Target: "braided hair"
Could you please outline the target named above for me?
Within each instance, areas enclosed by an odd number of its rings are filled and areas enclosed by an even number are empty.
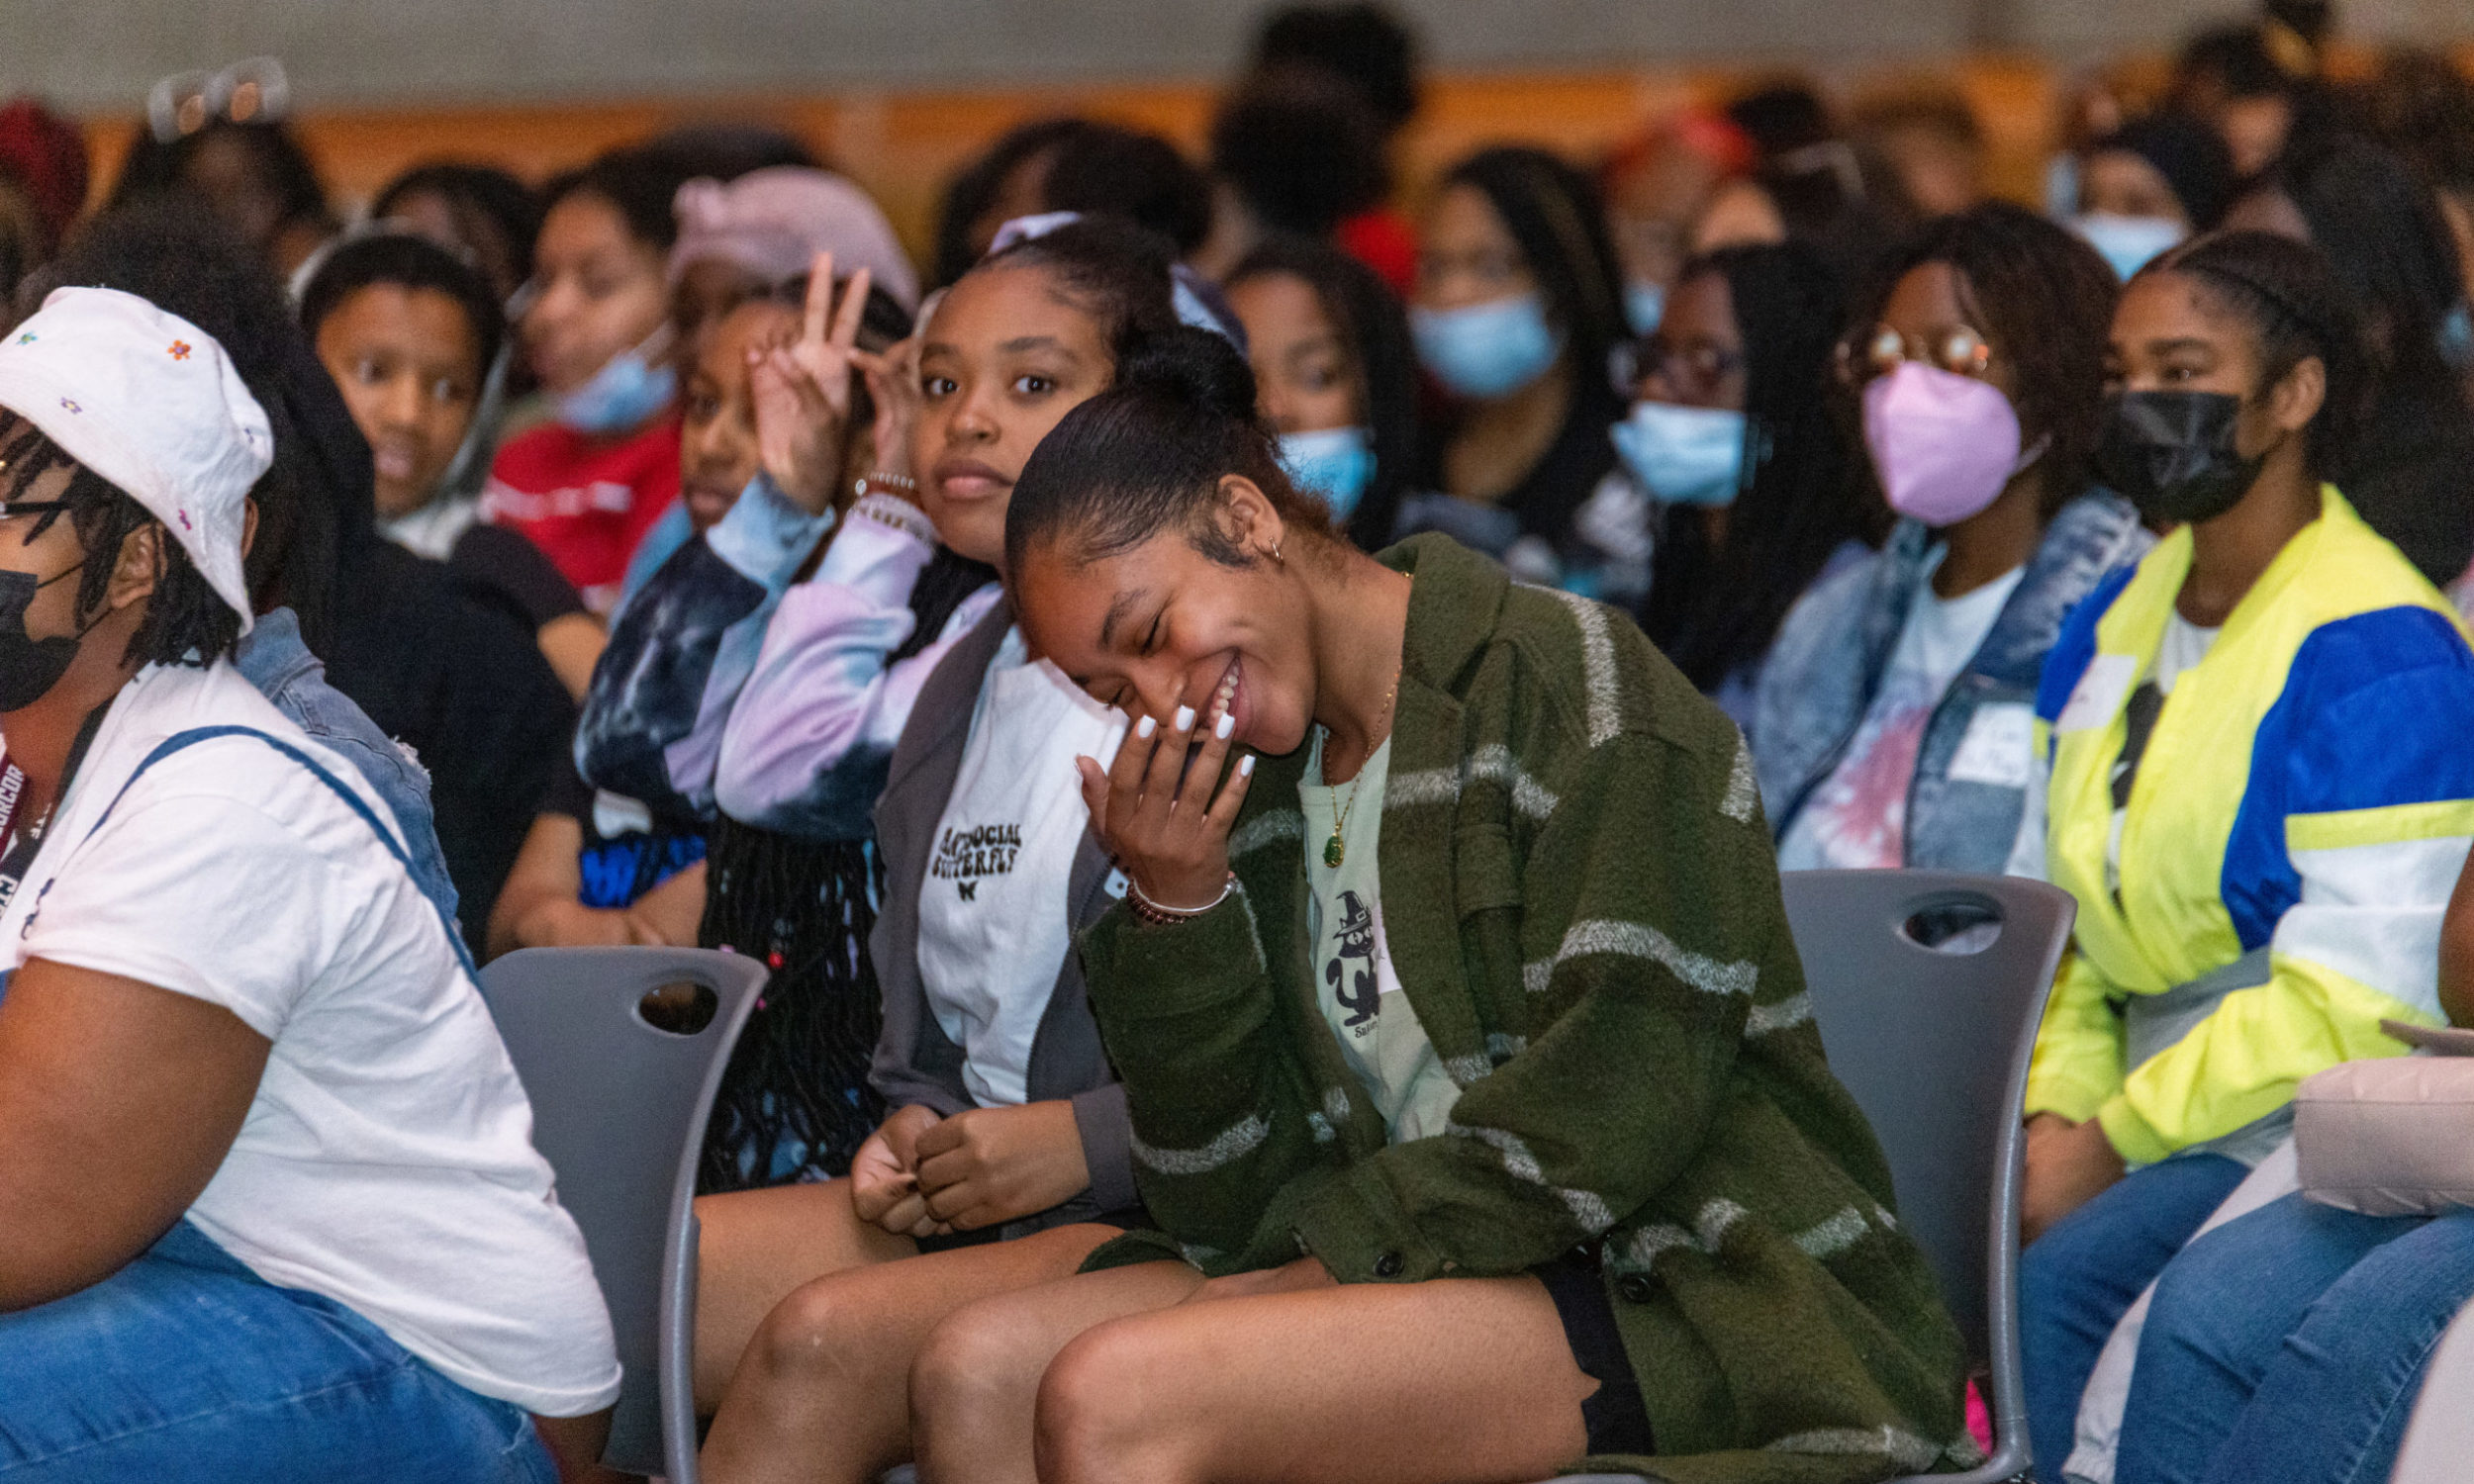
[[[79,462],[31,422],[0,413],[0,506],[27,501],[36,482],[56,471],[68,471],[67,485],[58,498],[67,510],[41,512],[25,540],[39,539],[65,514],[87,556],[77,579],[74,612],[81,627],[102,615],[121,547],[128,536],[158,520],[144,506]],[[156,582],[145,614],[124,650],[123,663],[206,666],[236,647],[241,616],[210,586],[183,546],[166,531],[158,541]]]

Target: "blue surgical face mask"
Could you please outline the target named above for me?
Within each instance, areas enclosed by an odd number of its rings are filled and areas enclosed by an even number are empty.
[[[2093,245],[2121,280],[2126,281],[2147,263],[2188,237],[2187,229],[2171,219],[2089,213],[2071,219],[2072,229]]]
[[[2474,369],[2474,310],[2462,299],[2441,321],[2437,333],[2439,352],[2448,366],[2461,373]]]
[[[1280,463],[1299,490],[1323,498],[1337,520],[1345,522],[1358,507],[1376,469],[1371,429],[1353,426],[1312,431],[1282,433],[1279,440]]]
[[[1625,286],[1624,299],[1627,324],[1635,335],[1645,338],[1655,333],[1662,320],[1666,296],[1666,286],[1658,282],[1643,280],[1630,280]]]
[[[1659,402],[1641,402],[1611,430],[1614,443],[1627,468],[1655,498],[1665,503],[1702,507],[1725,507],[1735,502],[1741,487],[1746,456],[1747,415],[1731,410],[1694,408]]]
[[[1412,307],[1410,314],[1412,335],[1421,364],[1453,394],[1481,401],[1506,396],[1537,381],[1553,367],[1563,348],[1563,337],[1548,323],[1543,299],[1535,293],[1446,311]]]
[[[557,420],[576,431],[589,434],[609,434],[635,428],[665,410],[676,392],[676,371],[667,364],[655,365],[652,361],[666,350],[670,334],[666,325],[642,343],[613,357],[584,384],[557,399]]]

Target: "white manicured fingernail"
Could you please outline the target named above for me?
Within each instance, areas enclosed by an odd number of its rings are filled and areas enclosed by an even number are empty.
[[[1241,758],[1237,770],[1240,777],[1250,777],[1255,768],[1256,756],[1250,753]]]
[[[1180,732],[1189,731],[1196,713],[1190,706],[1181,705],[1175,714],[1175,728]]]
[[[1154,735],[1157,728],[1156,718],[1146,714],[1137,721],[1134,730],[1137,737],[1143,739],[1147,739]]]
[[[1233,716],[1223,712],[1214,728],[1214,735],[1216,739],[1223,741],[1227,740],[1233,732]]]

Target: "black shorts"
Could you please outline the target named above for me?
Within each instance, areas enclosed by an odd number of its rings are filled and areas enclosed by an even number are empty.
[[[993,1244],[1005,1239],[1009,1224],[967,1231],[957,1231],[916,1240],[918,1252],[922,1254],[952,1251]],[[1121,1231],[1147,1230],[1154,1226],[1145,1209],[1137,1205],[1085,1217],[1087,1223],[1115,1227]]]
[[[1578,1368],[1601,1384],[1582,1404],[1589,1454],[1652,1455],[1655,1451],[1653,1435],[1643,1396],[1623,1345],[1601,1266],[1593,1251],[1579,1250],[1530,1270],[1547,1287]]]

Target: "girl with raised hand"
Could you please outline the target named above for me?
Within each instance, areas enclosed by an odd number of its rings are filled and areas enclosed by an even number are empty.
[[[2151,522],[2176,528],[2134,568],[2111,575],[2070,617],[2048,660],[2038,708],[2050,747],[2046,871],[2079,900],[2074,953],[2046,1011],[2028,1087],[2022,1326],[2031,1430],[2041,1471],[2057,1474],[2098,1349],[2140,1292],[2289,1128],[2298,1082],[2336,1062],[2403,1053],[2379,1022],[2437,1023],[2440,922],[2474,835],[2474,656],[2443,598],[2325,481],[2366,426],[2377,374],[2364,325],[2326,260],[2307,246],[2266,233],[2230,232],[2171,250],[2134,277],[2112,322],[2102,472]],[[2272,1343],[2170,1393],[2181,1424],[2157,1431],[2125,1422],[2122,1478],[2150,1441],[2187,1464],[2236,1421],[2245,1370]],[[2139,1364],[2208,1306],[2301,1315],[2300,1250],[2269,1289],[2243,1278],[2159,1287]],[[2188,1258],[2244,1251],[2235,1233],[2279,1219],[2261,1212],[2192,1246]],[[2280,1458],[2266,1473],[2312,1478]]]
[[[584,717],[587,763],[618,787],[600,789],[586,780],[571,747],[492,918],[491,952],[537,946],[694,944],[707,907],[705,857],[711,825],[711,748],[672,748],[697,722],[715,668],[723,670],[722,708],[762,634],[774,593],[809,556],[830,516],[782,518],[772,509],[751,507],[721,543],[691,542],[695,552],[662,565],[652,599],[619,614],[616,653]],[[689,367],[682,421],[683,506],[703,507],[709,527],[724,516],[761,473],[752,413],[750,358],[800,333],[800,306],[767,295],[741,304],[701,339]],[[780,541],[761,538],[784,523],[792,528]]]
[[[578,727],[574,778],[536,823],[526,851],[533,916],[503,915],[512,941],[599,941],[709,942],[767,959],[778,973],[741,1046],[709,1134],[706,1188],[729,1189],[840,1172],[874,1121],[849,1096],[873,1040],[874,1018],[851,1004],[874,999],[854,982],[848,908],[865,913],[870,872],[859,843],[840,853],[795,850],[714,812],[714,766],[725,719],[755,662],[777,603],[848,510],[850,486],[868,480],[884,399],[870,399],[862,376],[886,374],[880,355],[909,330],[906,319],[863,266],[836,290],[833,256],[819,252],[806,273],[728,308],[695,341],[681,424],[686,498],[703,525],[620,610]],[[634,829],[614,828],[632,810]],[[824,945],[801,951],[803,934]]]
[[[824,1004],[837,1040],[770,1043],[802,1105],[840,1105],[829,1135],[891,1110],[836,1151],[850,1177],[704,1198],[699,1394],[722,1402],[707,1453],[708,1473],[721,1480],[811,1470],[859,1477],[908,1454],[907,1376],[920,1340],[943,1314],[974,1297],[1071,1273],[1091,1249],[1139,1217],[1122,1099],[1085,998],[1069,932],[1113,902],[1110,869],[1076,796],[1075,756],[1107,752],[1123,723],[1029,655],[995,581],[949,582],[1001,559],[1003,513],[1025,459],[1068,410],[1112,385],[1126,359],[1176,323],[1167,244],[1123,224],[1092,218],[994,253],[937,301],[906,357],[916,365],[900,408],[909,435],[884,444],[901,482],[861,498],[810,579],[788,590],[728,720],[716,785],[725,817],[814,850],[882,861],[881,896],[858,892],[803,919],[785,963],[840,961],[861,980]],[[872,1026],[882,997],[872,1067],[838,1054],[850,1026]]]
[[[1094,1004],[1127,1093],[1137,1184],[1162,1230],[1128,1233],[1072,1279],[973,1304],[936,1329],[909,1373],[922,1472],[1001,1478],[1122,1478],[1365,1483],[1522,1479],[1590,1465],[1692,1479],[1868,1479],[1975,1455],[1959,1424],[1962,1354],[1922,1256],[1895,1228],[1887,1170],[1860,1114],[1824,1066],[1741,738],[1614,609],[1509,582],[1499,567],[1437,535],[1362,556],[1282,473],[1239,358],[1208,336],[1180,332],[1151,347],[1112,390],[1070,415],[1026,466],[1007,517],[1006,574],[1032,642],[1090,694],[1139,717],[1121,750],[1077,761],[1094,826],[1131,880],[1125,900],[1080,937]]]
[[[2074,233],[2023,209],[1996,202],[1935,224],[1892,264],[1886,291],[1860,309],[1845,349],[1847,379],[1860,392],[1862,433],[1889,509],[1900,517],[1881,550],[1812,588],[1785,617],[1762,672],[1750,735],[1783,869],[1926,868],[2000,874],[2018,855],[2031,871],[2044,840],[2034,802],[2033,698],[2063,615],[2109,571],[2138,555],[2148,541],[2130,506],[2095,486],[2089,463],[2101,422],[2103,327],[2119,289],[2101,257]]]

